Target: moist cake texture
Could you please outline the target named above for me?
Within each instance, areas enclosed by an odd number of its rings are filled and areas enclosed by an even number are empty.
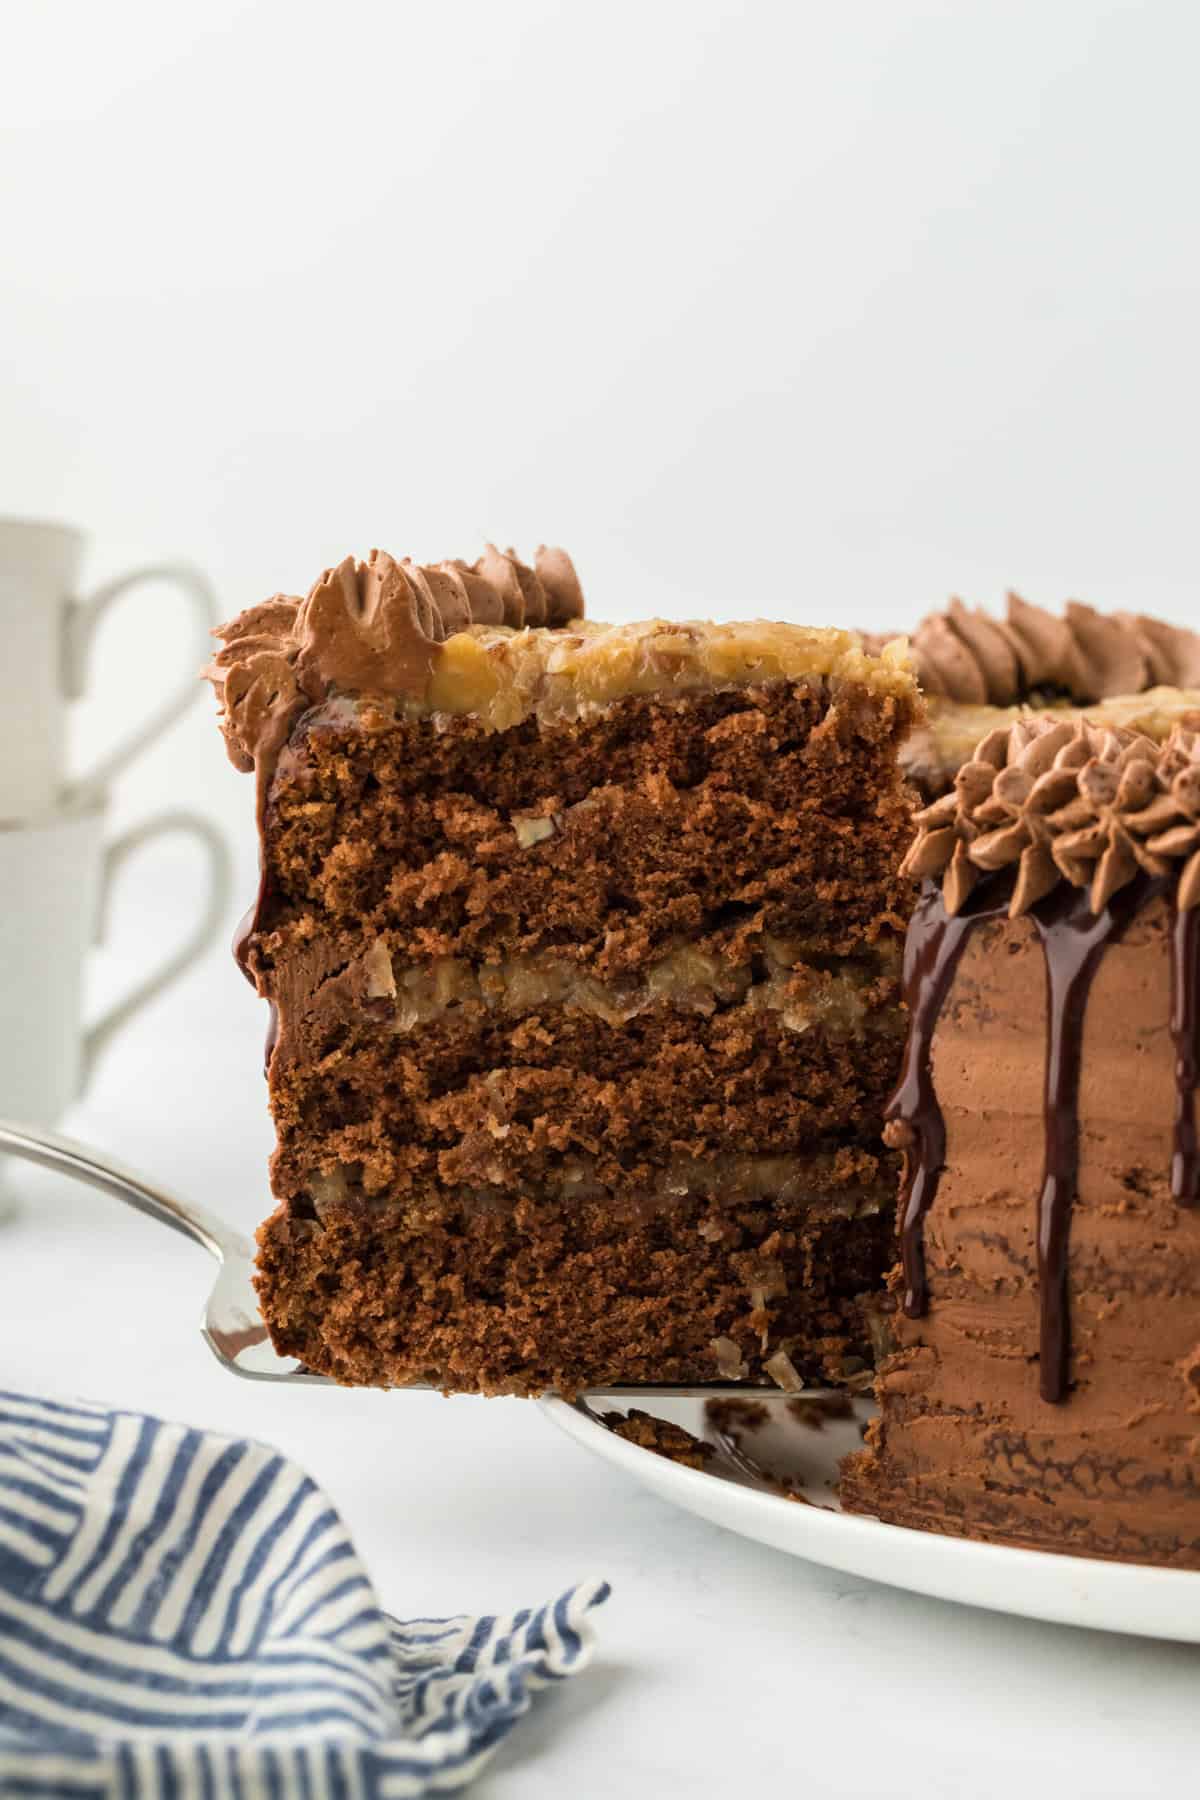
[[[1177,730],[1161,745],[1138,735],[1045,717],[993,732],[959,773],[955,791],[925,810],[904,868],[925,881],[908,937],[904,973],[910,1028],[903,1078],[889,1109],[888,1139],[906,1155],[899,1219],[903,1261],[890,1280],[897,1304],[878,1383],[882,1414],[843,1473],[843,1502],[893,1522],[1035,1547],[1200,1569],[1200,1175],[1195,1118],[1200,976],[1200,737]]]
[[[278,1139],[271,1175],[278,1208],[260,1232],[259,1293],[276,1346],[342,1381],[526,1393],[636,1381],[869,1382],[877,1296],[892,1253],[897,1159],[881,1142],[882,1106],[896,1079],[904,1034],[898,999],[901,944],[914,886],[899,868],[912,818],[896,755],[919,710],[902,647],[869,656],[854,634],[769,624],[584,624],[579,584],[563,552],[541,552],[533,568],[492,550],[478,563],[417,568],[380,554],[327,571],[303,601],[281,596],[226,626],[212,670],[231,756],[257,775],[263,882],[238,942],[242,965],[274,1009],[267,1078]]]

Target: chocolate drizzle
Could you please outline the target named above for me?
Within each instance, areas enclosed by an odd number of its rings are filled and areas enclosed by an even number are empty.
[[[1069,1386],[1068,1241],[1077,1181],[1080,1060],[1088,991],[1104,951],[1151,896],[1170,895],[1171,1032],[1175,1059],[1175,1109],[1170,1174],[1172,1195],[1184,1206],[1200,1204],[1200,1147],[1195,1098],[1200,1072],[1200,734],[1179,725],[1161,745],[1142,735],[1046,716],[1024,719],[986,734],[955,778],[955,789],[916,815],[917,832],[900,872],[927,881],[905,952],[905,996],[912,1018],[901,1084],[888,1111],[884,1139],[907,1154],[900,1213],[906,1314],[920,1318],[927,1306],[922,1228],[946,1156],[944,1127],[929,1073],[930,1043],[967,935],[1006,870],[1009,917],[1030,916],[1041,941],[1047,969],[1047,1041],[1045,1075],[1045,1162],[1038,1206],[1038,1261],[1041,1314],[1041,1393],[1048,1401],[1062,1400]],[[940,902],[928,882],[941,878]]]
[[[904,1311],[911,1318],[923,1317],[929,1305],[924,1250],[924,1219],[935,1197],[945,1158],[945,1125],[932,1080],[930,1059],[933,1035],[967,939],[976,924],[1007,913],[1012,885],[1012,877],[994,884],[996,894],[977,894],[958,915],[948,914],[939,888],[925,881],[907,935],[902,976],[904,1000],[911,1016],[900,1082],[887,1108],[884,1137],[889,1146],[905,1150],[905,1169],[899,1204],[901,1254],[905,1280]]]
[[[1171,935],[1171,1030],[1175,1054],[1176,1103],[1171,1168],[1171,1193],[1183,1206],[1195,1206],[1200,1198],[1200,1159],[1195,1112],[1195,1092],[1200,1076],[1200,1048],[1197,1041],[1200,1030],[1200,907],[1174,908]]]
[[[1050,1403],[1062,1402],[1069,1388],[1070,1340],[1068,1265],[1071,1212],[1077,1192],[1081,1055],[1088,995],[1105,950],[1119,939],[1143,904],[1166,888],[1166,879],[1141,876],[1118,891],[1098,913],[1092,911],[1087,890],[1060,886],[1029,911],[1045,957],[1047,1030],[1044,1087],[1045,1158],[1037,1215],[1040,1316],[1040,1393]],[[967,940],[976,925],[1008,915],[1016,876],[1008,869],[988,877],[956,914],[948,911],[941,891],[930,879],[924,882],[906,942],[903,982],[910,1023],[900,1082],[886,1110],[885,1142],[906,1154],[899,1216],[905,1315],[916,1319],[927,1313],[929,1298],[924,1249],[924,1221],[935,1198],[945,1162],[946,1131],[930,1068],[933,1037]],[[1187,1205],[1200,1198],[1200,1160],[1194,1116],[1194,1092],[1200,1072],[1197,987],[1200,974],[1200,910],[1190,908],[1176,915],[1172,937],[1172,1030],[1176,1051],[1177,1109],[1171,1190]]]
[[[231,945],[232,953],[239,969],[248,982],[259,992],[259,985],[250,960],[254,936],[261,928],[261,923],[270,892],[269,878],[266,869],[261,868],[255,901],[238,922]],[[271,1059],[279,1034],[279,1013],[275,1001],[271,999],[264,1053],[264,1075],[269,1071]]]
[[[1042,945],[1046,967],[1046,1054],[1043,1098],[1045,1158],[1037,1215],[1037,1243],[1040,1307],[1040,1390],[1042,1398],[1054,1404],[1064,1400],[1069,1386],[1070,1336],[1068,1265],[1071,1214],[1078,1183],[1079,1110],[1078,1105],[1084,1024],[1089,991],[1104,951],[1122,932],[1145,898],[1150,885],[1144,878],[1120,891],[1098,915],[1091,910],[1087,891],[1060,887],[1030,913]]]
[[[247,981],[257,986],[249,961],[251,941],[258,927],[264,899],[265,878],[260,877],[259,889],[255,901],[242,916],[237,925],[231,945],[232,953],[239,969]]]

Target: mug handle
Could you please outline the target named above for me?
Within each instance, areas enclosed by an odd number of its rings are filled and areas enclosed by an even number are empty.
[[[160,837],[178,833],[198,839],[206,849],[208,861],[208,886],[200,918],[181,944],[83,1033],[79,1093],[88,1086],[99,1055],[141,1008],[182,973],[218,937],[231,895],[231,862],[225,839],[209,820],[198,814],[178,809],[161,815],[122,833],[106,847],[102,870],[97,941],[105,936],[112,884],[124,864],[147,844]]]
[[[117,600],[133,588],[151,580],[171,582],[188,602],[192,628],[187,672],[157,708],[86,775],[69,783],[69,795],[105,787],[183,712],[199,692],[198,670],[211,654],[211,629],[216,621],[215,594],[204,573],[185,563],[140,567],[105,584],[83,599],[69,601],[64,624],[62,685],[66,699],[80,699],[86,688],[88,664],[97,627]]]

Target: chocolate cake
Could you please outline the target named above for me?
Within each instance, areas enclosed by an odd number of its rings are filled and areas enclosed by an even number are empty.
[[[344,1382],[528,1394],[650,1381],[876,1388],[882,1411],[842,1479],[844,1505],[896,1523],[1012,1544],[1200,1568],[1200,1164],[1194,1094],[1200,1066],[1200,636],[1150,619],[1069,606],[1061,619],[1012,598],[1003,622],[955,603],[902,645],[773,623],[592,625],[566,554],[542,550],[533,567],[492,549],[474,565],[346,560],[300,598],[277,597],[227,625],[212,669],[231,757],[256,775],[262,882],[236,944],[241,966],[272,1005],[267,1055],[277,1208],[259,1233],[258,1293],[277,1348]]]
[[[902,1080],[889,1109],[888,1140],[905,1153],[892,1349],[880,1366],[881,1415],[842,1477],[843,1503],[893,1522],[1022,1545],[1200,1569],[1200,1173],[1195,1116],[1200,985],[1200,736],[1178,728],[1162,745],[1133,733],[1043,716],[992,731],[957,775],[954,791],[924,810],[903,870],[924,882],[907,940],[904,981],[910,1028]]]
[[[911,802],[896,760],[920,708],[902,648],[868,656],[855,634],[766,623],[591,625],[568,557],[543,550],[532,567],[492,549],[478,562],[418,567],[378,553],[325,572],[304,599],[278,596],[224,627],[212,671],[232,760],[256,772],[262,882],[237,946],[243,967],[273,1008],[267,1077],[278,1142],[271,1169],[277,1209],[259,1233],[258,1293],[277,1348],[344,1382],[533,1394],[636,1381],[870,1382],[873,1306],[891,1260],[898,1158],[881,1143],[882,1107],[898,1075],[905,1023],[898,1001],[901,949],[914,886],[898,869],[911,832]]]

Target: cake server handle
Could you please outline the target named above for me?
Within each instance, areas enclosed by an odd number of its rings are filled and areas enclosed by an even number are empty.
[[[219,1362],[230,1371],[248,1379],[320,1381],[324,1378],[308,1375],[295,1360],[277,1355],[262,1322],[252,1281],[254,1246],[250,1240],[205,1208],[186,1201],[101,1152],[72,1139],[22,1124],[0,1120],[0,1154],[9,1154],[97,1188],[192,1239],[210,1253],[220,1265],[202,1319],[202,1335]]]

